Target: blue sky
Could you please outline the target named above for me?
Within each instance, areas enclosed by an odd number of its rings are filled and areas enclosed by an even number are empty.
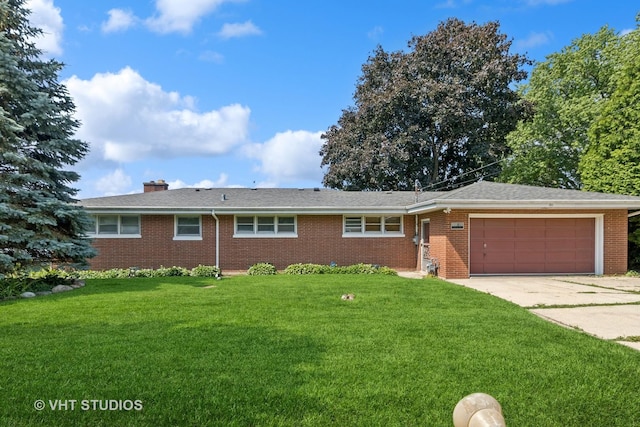
[[[91,153],[75,167],[82,177],[76,185],[80,198],[140,192],[144,181],[164,179],[173,187],[321,187],[320,151],[321,134],[339,119],[342,109],[352,105],[352,97],[362,65],[378,44],[388,51],[405,49],[410,36],[426,34],[449,17],[480,23],[497,20],[501,25],[501,31],[513,40],[512,50],[539,61],[586,33],[593,33],[606,24],[620,32],[636,28],[635,17],[640,7],[630,0],[387,0],[112,0],[90,1],[66,0],[28,0],[33,25],[43,28],[46,35],[36,42],[47,54],[67,64],[61,75],[76,103],[76,117],[83,123],[76,136],[90,143]]]

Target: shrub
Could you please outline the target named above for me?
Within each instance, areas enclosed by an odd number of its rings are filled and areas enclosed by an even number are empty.
[[[71,274],[64,270],[49,268],[39,270],[30,272],[29,273],[27,278],[28,290],[33,292],[44,291],[49,291],[54,287],[60,285],[69,285],[73,278]]]
[[[258,263],[251,266],[248,270],[248,275],[273,275],[277,274],[277,269],[272,264],[268,263]]]
[[[156,277],[162,277],[185,276],[189,276],[190,271],[185,268],[173,266],[173,267],[161,267],[156,270]]]
[[[24,277],[9,277],[5,276],[4,278],[0,279],[0,300],[8,298],[17,296],[29,290],[28,288],[29,284],[28,280]]]
[[[217,277],[221,276],[221,271],[219,267],[213,266],[198,265],[191,270],[190,275],[194,277]]]
[[[332,267],[325,265],[307,263],[307,264],[298,263],[290,265],[284,270],[284,274],[295,275],[318,274],[326,274],[331,272],[329,271]]]
[[[78,277],[82,279],[105,279],[126,278],[131,277],[132,271],[133,271],[135,275],[135,270],[127,269],[112,269],[108,270],[99,271],[93,270],[83,270],[77,272]]]
[[[287,267],[284,271],[285,274],[301,274],[299,275],[308,274],[372,274],[397,275],[396,271],[388,267],[381,267],[376,265],[360,263],[348,266],[331,266],[315,264],[293,264]]]

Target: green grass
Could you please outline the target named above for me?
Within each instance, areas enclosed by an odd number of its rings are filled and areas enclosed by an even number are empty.
[[[450,426],[453,408],[462,397],[473,392],[488,392],[501,402],[508,426],[640,426],[640,352],[543,321],[527,311],[494,297],[435,279],[415,280],[384,276],[317,276],[232,277],[223,279],[167,278],[87,281],[87,287],[68,293],[0,303],[0,424],[14,426],[46,425],[119,426],[265,426]],[[82,410],[81,400],[141,400],[143,410]],[[50,410],[48,400],[78,399],[75,410]],[[42,398],[48,407],[41,411],[34,410],[34,401]],[[343,293],[355,293],[355,301],[341,301]]]

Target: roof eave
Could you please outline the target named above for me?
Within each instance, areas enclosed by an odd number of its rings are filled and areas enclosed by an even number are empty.
[[[556,210],[561,209],[578,209],[582,210],[591,209],[640,209],[640,201],[622,200],[576,200],[572,201],[562,200],[517,200],[507,201],[485,200],[435,200],[424,203],[411,205],[407,207],[407,212],[411,214],[426,213],[449,208],[454,209],[525,209],[529,210],[536,209],[552,209]]]
[[[358,207],[295,207],[202,207],[186,208],[164,207],[124,207],[85,207],[86,211],[93,214],[144,214],[148,215],[155,214],[212,214],[210,213],[233,215],[241,214],[262,215],[284,214],[317,215],[371,214],[406,214],[406,209],[402,206],[380,206]]]

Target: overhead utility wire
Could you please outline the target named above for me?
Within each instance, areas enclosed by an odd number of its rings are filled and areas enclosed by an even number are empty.
[[[481,167],[475,169],[470,171],[465,172],[459,175],[452,177],[446,179],[435,183],[428,184],[426,189],[422,191],[432,189],[435,187],[460,178],[471,173],[479,171],[487,168],[504,161],[505,159],[500,160],[496,161]],[[496,174],[483,175],[482,178],[491,176]],[[464,182],[469,182],[476,181],[474,180],[466,181]]]

